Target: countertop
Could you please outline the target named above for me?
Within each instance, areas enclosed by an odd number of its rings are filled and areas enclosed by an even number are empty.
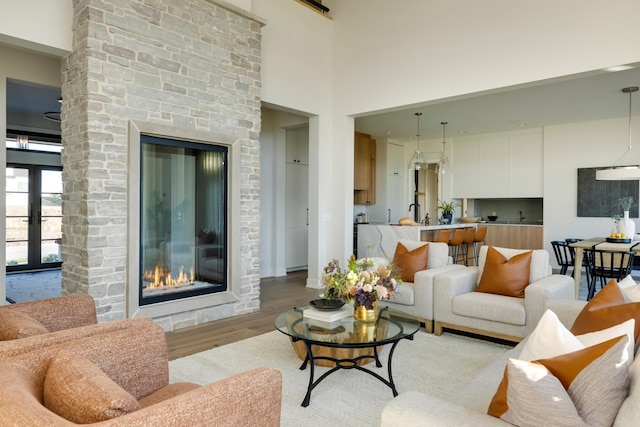
[[[542,227],[544,223],[538,222],[528,222],[508,221],[488,221],[485,223],[481,223],[479,224],[486,225],[500,225],[521,226],[538,226]]]
[[[421,230],[431,230],[448,229],[472,227],[480,225],[488,225],[492,226],[496,225],[517,226],[525,226],[542,227],[544,223],[536,222],[499,221],[486,221],[488,222],[474,223],[458,223],[426,226],[422,224],[406,225],[383,223],[358,223],[354,225],[363,226],[368,225],[377,227],[381,226],[404,227]]]

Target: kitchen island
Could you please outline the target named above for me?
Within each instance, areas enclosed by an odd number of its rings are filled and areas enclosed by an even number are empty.
[[[445,229],[454,230],[458,228],[466,228],[471,227],[475,228],[478,224],[474,223],[458,223],[456,224],[451,224],[427,226],[421,224],[411,225],[371,224],[358,224],[357,245],[357,253],[359,258],[370,256],[372,254],[383,254],[384,257],[391,260],[393,259],[397,243],[401,239],[424,241],[433,241],[440,230]]]
[[[484,244],[493,246],[517,249],[543,249],[543,225],[539,223],[497,222],[489,222],[485,223],[459,223],[443,225],[424,226],[420,224],[408,226],[385,224],[358,224],[357,243],[357,256],[361,258],[382,253],[386,259],[393,259],[397,242],[401,239],[428,241],[434,241],[439,231],[446,228],[452,231],[458,228],[462,228],[482,226],[488,226]]]

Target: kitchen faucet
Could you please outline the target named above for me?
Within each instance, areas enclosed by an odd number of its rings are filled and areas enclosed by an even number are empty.
[[[414,209],[414,221],[418,222],[420,217],[420,204],[416,203],[412,204],[410,204],[408,211],[410,212],[413,206]]]
[[[523,212],[521,211],[519,211],[519,222],[523,222],[525,218],[525,216],[523,216]]]

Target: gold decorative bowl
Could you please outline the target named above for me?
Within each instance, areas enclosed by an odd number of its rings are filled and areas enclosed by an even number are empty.
[[[476,223],[481,219],[478,217],[461,217],[461,219],[460,219],[462,223]]]

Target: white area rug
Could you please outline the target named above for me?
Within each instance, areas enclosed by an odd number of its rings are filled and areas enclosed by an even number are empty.
[[[288,337],[277,331],[206,351],[170,362],[170,382],[187,381],[202,384],[207,384],[238,373],[262,366],[276,367],[282,372],[283,380],[282,426],[329,426],[333,427],[378,426],[383,406],[393,398],[391,389],[372,376],[354,369],[337,371],[329,376],[312,391],[310,405],[305,408],[301,406],[309,381],[309,368],[303,371],[298,370],[302,362],[295,354]],[[399,393],[416,390],[444,397],[463,386],[482,368],[509,349],[509,347],[446,333],[439,337],[419,331],[413,341],[403,340],[397,345],[393,360],[394,382]],[[387,379],[387,359],[390,346],[386,346],[381,357],[383,368],[376,368],[374,363],[366,365]],[[316,367],[315,374],[316,379],[330,368]]]

